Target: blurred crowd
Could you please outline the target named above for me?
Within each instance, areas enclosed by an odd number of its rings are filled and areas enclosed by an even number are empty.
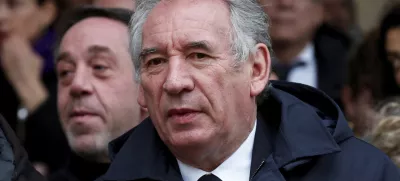
[[[358,24],[355,2],[351,0],[259,0],[271,22],[269,29],[272,42],[273,58],[272,79],[276,80],[296,82],[320,89],[332,98],[343,111],[356,136],[376,146],[386,153],[400,168],[400,3],[393,3],[389,5],[376,28],[368,32],[362,32]],[[68,12],[78,7],[89,5],[100,7],[134,10],[135,4],[133,0],[0,0],[0,114],[4,116],[21,140],[35,168],[45,175],[50,175],[65,167],[74,155],[71,150],[59,119],[57,108],[57,79],[54,53],[59,36],[59,27],[69,22]]]

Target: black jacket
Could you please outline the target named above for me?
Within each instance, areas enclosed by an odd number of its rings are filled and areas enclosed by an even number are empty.
[[[315,48],[315,52],[317,71],[317,88],[321,90],[334,99],[339,106],[342,107],[341,98],[341,91],[343,87],[345,79],[345,75],[347,68],[347,60],[351,49],[353,44],[347,36],[331,27],[327,25],[322,25],[317,31],[314,37],[313,41]]]
[[[0,180],[3,181],[45,181],[45,178],[39,173],[35,170],[31,164],[28,159],[28,155],[22,146],[11,128],[2,116],[0,114]]]
[[[106,163],[98,163],[86,160],[79,156],[74,154],[72,154],[66,167],[58,171],[51,175],[50,176],[48,180],[51,181],[92,181],[104,174],[107,170],[110,164]]]
[[[258,108],[257,125],[250,174],[251,180],[262,181],[270,180],[277,181],[351,181],[387,181],[400,180],[400,175],[399,171],[386,155],[374,147],[354,137],[339,107],[328,97],[323,93],[311,87],[293,83],[271,81],[267,99]],[[110,143],[111,157],[113,161],[107,173],[97,180],[102,181],[153,180],[159,180],[178,181],[182,180],[176,160],[160,139],[150,119],[146,119],[138,126],[116,140]]]
[[[339,106],[342,107],[341,98],[340,100],[341,92],[342,88],[344,84],[348,56],[353,44],[347,36],[341,32],[340,32],[328,25],[324,24],[318,28],[313,37],[312,42],[315,48],[314,54],[316,66],[316,75],[317,81],[316,87],[324,92],[329,96],[334,99]],[[280,80],[285,80],[288,78],[282,77],[290,70],[280,70],[278,62],[280,61],[276,59],[273,65],[273,71],[275,71],[280,78]]]

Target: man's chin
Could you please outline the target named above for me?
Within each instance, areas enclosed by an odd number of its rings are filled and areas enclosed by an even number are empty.
[[[67,135],[70,146],[73,151],[79,155],[80,155],[85,158],[90,157],[97,157],[101,155],[104,156],[104,154],[107,156],[109,138],[105,135],[102,136],[98,135],[94,135],[90,134],[84,135],[74,136],[69,134]]]
[[[187,132],[175,133],[171,138],[169,141],[170,141],[170,145],[174,147],[185,147],[189,148],[202,147],[201,145],[209,144],[212,139],[210,138],[213,137],[208,135],[210,134],[205,133],[201,133],[200,131],[198,132]]]

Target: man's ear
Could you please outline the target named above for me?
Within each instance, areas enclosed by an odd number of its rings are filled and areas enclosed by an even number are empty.
[[[259,43],[254,48],[254,49],[251,60],[252,60],[252,73],[251,78],[250,93],[252,97],[255,97],[261,93],[264,89],[269,79],[271,68],[271,60],[270,53],[267,46],[265,44]]]
[[[138,96],[137,100],[138,104],[142,107],[143,111],[145,108],[147,111],[147,106],[145,102],[144,93],[143,87],[141,86],[139,86]]]

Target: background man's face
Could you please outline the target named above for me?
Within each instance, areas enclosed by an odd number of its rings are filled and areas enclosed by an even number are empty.
[[[245,130],[249,130],[252,115],[247,115],[251,106],[255,102],[250,97],[250,88],[251,67],[247,61],[237,68],[233,66],[235,62],[230,49],[230,14],[226,4],[222,1],[205,0],[191,1],[181,0],[183,1],[165,1],[158,4],[149,15],[143,29],[143,44],[141,74],[141,84],[143,88],[143,97],[139,96],[139,103],[148,107],[151,118],[160,136],[167,145],[176,147],[216,148],[212,145],[221,145],[222,141],[231,139]]]
[[[397,84],[400,85],[400,27],[395,27],[397,28],[393,28],[388,31],[386,37],[386,44],[385,46],[386,50],[387,58],[392,64],[394,68],[395,76],[394,74]]]
[[[78,23],[69,29],[63,38],[60,45],[60,53],[57,59],[57,72],[59,80],[58,87],[58,107],[63,127],[65,130],[70,144],[73,150],[79,153],[86,154],[96,154],[96,152],[105,152],[109,141],[119,136],[127,130],[137,125],[140,120],[140,108],[136,101],[138,88],[134,81],[134,70],[132,61],[128,51],[128,27],[120,22],[104,18],[88,18]]]
[[[353,25],[353,11],[350,6],[352,6],[350,4],[354,2],[349,2],[352,0],[323,0],[325,14],[324,12],[324,21],[334,27],[341,31],[346,32],[348,31],[351,25]]]
[[[270,18],[271,22],[270,30],[270,34],[273,41],[284,42],[289,42],[298,41],[299,39],[311,37],[316,27],[319,26],[323,19],[323,7],[321,2],[315,2],[319,0],[259,0],[259,1]]]

